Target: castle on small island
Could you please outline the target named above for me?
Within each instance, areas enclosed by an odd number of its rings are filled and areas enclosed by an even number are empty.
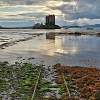
[[[47,16],[46,16],[45,20],[45,24],[40,23],[42,24],[38,23],[33,26],[33,29],[60,29],[61,27],[55,24],[55,15],[49,15]]]

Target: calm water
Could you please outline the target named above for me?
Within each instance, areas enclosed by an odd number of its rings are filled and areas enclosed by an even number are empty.
[[[83,35],[79,36],[69,35],[57,35],[55,39],[56,40],[47,40],[45,34],[51,32],[61,32],[64,30],[0,30],[0,44],[6,43],[10,43],[9,44],[7,47],[5,45],[4,49],[0,49],[0,60],[2,61],[7,60],[12,62],[21,59],[26,59],[30,57],[34,57],[36,59],[31,59],[31,62],[36,63],[43,62],[48,65],[59,63],[66,64],[64,65],[79,66],[95,66],[100,68],[100,37],[98,37],[95,35]],[[12,41],[15,41],[18,40],[21,42],[17,42],[11,45],[10,44],[14,42]],[[25,41],[21,41],[19,40],[25,39]],[[39,35],[35,35],[38,34],[41,33],[43,33]],[[27,40],[30,36],[31,38]]]

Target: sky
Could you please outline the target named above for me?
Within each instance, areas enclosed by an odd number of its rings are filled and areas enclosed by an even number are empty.
[[[28,26],[30,26],[34,25],[36,23],[45,23],[45,16],[51,14],[55,14],[56,16],[56,24],[58,24],[62,26],[71,25],[85,25],[89,24],[91,25],[96,24],[100,24],[100,0],[0,0],[0,24],[1,26],[10,27]]]

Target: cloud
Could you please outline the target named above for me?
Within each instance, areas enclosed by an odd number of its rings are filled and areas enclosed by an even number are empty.
[[[66,20],[67,24],[70,25],[80,25],[81,26],[89,24],[88,25],[100,24],[100,19],[94,19],[82,18],[78,18],[80,19],[70,20]]]
[[[33,3],[33,5],[38,3],[39,4],[43,3],[43,2],[47,0],[1,0],[0,2],[3,4],[16,5],[32,5]]]
[[[56,21],[57,23],[62,25],[63,24],[79,24],[81,25],[86,24],[90,24],[88,23],[94,24],[94,20],[96,24],[97,23],[98,23],[100,19],[100,4],[100,0],[0,0],[0,20],[4,19],[8,19],[8,20],[12,19],[12,20],[16,19],[31,20],[42,21],[40,22],[44,21],[45,16],[49,14],[55,14],[56,16]],[[98,22],[97,21],[98,19]]]
[[[96,18],[100,18],[100,12],[99,14],[100,10],[100,6],[99,8],[100,4],[99,6],[100,2],[100,0],[94,0],[96,1],[92,0],[77,0],[80,2],[74,2],[76,1],[70,2],[64,2],[59,6],[51,7],[51,9],[59,9],[65,16],[66,18],[66,13],[68,15],[69,13],[70,17],[70,18],[74,19],[83,18],[88,18],[92,19]]]

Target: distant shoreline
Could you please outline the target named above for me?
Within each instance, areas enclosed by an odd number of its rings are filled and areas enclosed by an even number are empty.
[[[32,29],[32,27],[0,27],[0,29]]]

